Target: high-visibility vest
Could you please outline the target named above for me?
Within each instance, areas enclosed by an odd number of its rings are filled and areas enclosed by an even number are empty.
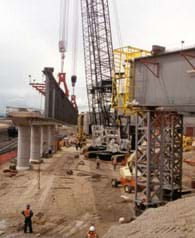
[[[117,161],[116,157],[113,161],[113,164],[116,165],[117,165]]]
[[[26,209],[24,212],[24,216],[27,218],[30,217],[30,209]]]
[[[87,238],[96,238],[97,236],[95,232],[92,233],[88,232],[87,234]]]

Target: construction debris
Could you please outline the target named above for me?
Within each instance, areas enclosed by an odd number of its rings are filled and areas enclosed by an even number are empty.
[[[69,169],[67,169],[66,172],[68,175],[73,175],[73,170]]]

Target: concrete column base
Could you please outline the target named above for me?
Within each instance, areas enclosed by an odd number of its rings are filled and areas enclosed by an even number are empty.
[[[30,170],[30,166],[24,166],[26,167],[18,166],[16,168],[17,171],[23,171]]]
[[[30,159],[30,163],[33,164],[39,164],[43,163],[43,159],[36,160]]]

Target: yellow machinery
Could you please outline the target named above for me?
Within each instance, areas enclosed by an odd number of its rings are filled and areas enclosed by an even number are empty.
[[[183,150],[184,152],[193,150],[194,148],[192,144],[193,144],[193,138],[188,136],[183,136]]]
[[[120,48],[114,50],[114,70],[112,82],[112,86],[113,90],[112,95],[112,104],[113,108],[117,110],[119,114],[124,114],[128,115],[132,113],[132,109],[131,111],[129,105],[134,99],[134,59],[140,57],[149,55],[152,54],[148,51],[133,47],[129,46],[124,47]]]
[[[135,176],[135,166],[136,152],[134,151],[127,159],[125,165],[120,167],[119,172],[119,179],[112,179],[112,185],[113,187],[117,187],[119,184],[123,186],[125,192],[130,193],[134,190],[135,190],[135,183],[136,185]],[[141,174],[138,170],[138,177],[142,175]],[[140,186],[139,189],[141,189],[144,187]],[[141,183],[141,176],[139,179]]]

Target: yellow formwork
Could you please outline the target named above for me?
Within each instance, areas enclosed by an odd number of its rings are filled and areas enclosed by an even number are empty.
[[[129,46],[125,46],[127,47],[117,48],[119,49],[114,49],[113,54],[114,52],[114,67],[113,71],[112,88],[113,88],[112,95],[112,104],[113,108],[117,110],[119,113],[126,114],[131,114],[132,112],[130,108],[129,109],[129,104],[133,101],[134,97],[134,81],[135,83],[134,76],[134,59],[139,57],[146,56],[151,54],[150,52],[145,50]]]

